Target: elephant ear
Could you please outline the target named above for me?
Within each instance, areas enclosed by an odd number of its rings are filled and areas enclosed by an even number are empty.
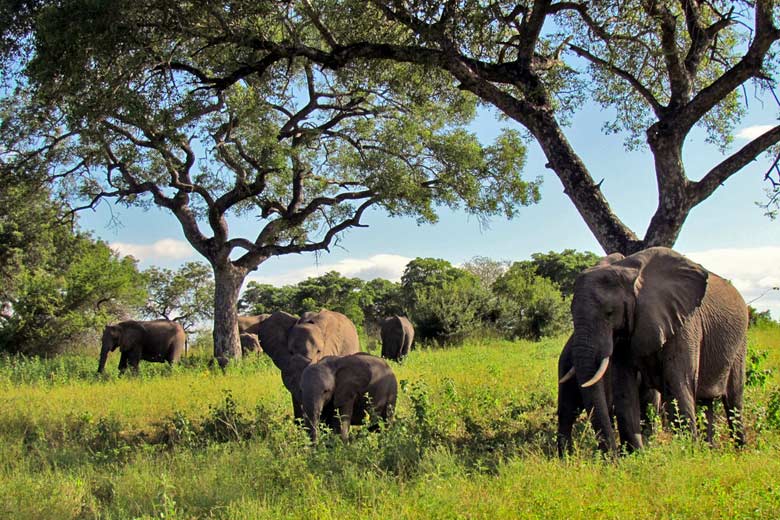
[[[364,356],[353,355],[338,358],[338,367],[334,374],[335,380],[335,389],[333,399],[334,405],[337,407],[365,392],[371,381],[371,371],[367,362],[365,362]]]
[[[276,311],[267,318],[258,326],[257,333],[261,348],[268,354],[277,366],[284,362],[287,351],[287,341],[290,330],[297,322],[297,317],[282,311]]]
[[[632,351],[641,356],[648,355],[661,349],[665,343],[679,331],[682,325],[701,304],[707,288],[708,270],[670,249],[661,247],[653,247],[634,254],[617,263],[621,266],[638,269],[638,274],[634,283],[634,291],[636,296],[635,319],[631,342]]]

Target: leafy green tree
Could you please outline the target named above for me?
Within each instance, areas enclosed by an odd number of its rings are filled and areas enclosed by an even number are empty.
[[[321,276],[309,278],[297,284],[295,298],[296,304],[295,311],[301,314],[308,311],[318,311],[323,308],[343,313],[359,327],[364,323],[364,313],[360,305],[360,296],[364,283],[361,279],[353,278],[346,278],[333,270]]]
[[[136,266],[134,258],[128,257],[121,258],[103,242],[93,240],[85,235],[74,235],[69,250],[57,252],[59,259],[65,266],[57,270],[53,264],[21,269],[17,276],[17,286],[12,306],[12,313],[0,322],[0,350],[5,352],[44,355],[59,353],[71,346],[86,332],[93,331],[120,316],[125,315],[130,307],[141,305],[145,297],[144,281]]]
[[[549,279],[538,274],[532,266],[517,261],[493,284],[493,290],[500,300],[500,311],[496,319],[496,326],[506,337],[532,339],[537,340],[543,337],[558,334],[570,328],[570,298],[562,295],[556,284]]]
[[[270,30],[266,22],[255,27],[226,22],[216,28],[210,41],[220,42],[223,54],[252,57],[204,76],[216,84],[267,71],[269,54],[302,55],[332,71],[356,71],[369,78],[384,68],[412,89],[414,82],[407,74],[399,74],[393,64],[413,64],[425,79],[443,89],[438,72],[445,72],[460,90],[470,92],[522,127],[536,140],[575,208],[605,251],[629,254],[652,245],[673,246],[689,213],[744,167],[780,142],[780,125],[776,125],[737,150],[730,149],[735,127],[744,114],[748,96],[773,89],[778,66],[778,8],[775,0],[705,2],[625,0],[586,2],[527,0],[516,2],[398,0],[325,0],[315,3],[304,1],[284,3],[291,24],[301,21],[318,36]],[[650,151],[658,193],[648,194],[658,204],[643,237],[631,230],[614,211],[593,174],[567,137],[566,127],[589,100],[601,106],[611,118],[604,126],[605,133],[618,134],[627,148],[644,147]],[[688,172],[682,151],[695,128],[702,131],[708,140],[725,152],[725,157],[712,157],[706,167]],[[194,19],[208,29],[215,25],[182,12],[175,19],[185,35],[197,30]],[[128,25],[118,11],[111,25],[112,34],[123,34]],[[230,12],[240,12],[248,20],[257,12],[233,6]],[[264,21],[278,14],[262,1]],[[70,66],[83,76],[82,63],[68,59]]]
[[[180,322],[186,331],[192,331],[200,322],[212,319],[213,315],[214,284],[212,271],[208,266],[200,262],[188,262],[176,270],[153,267],[146,269],[143,273],[147,280],[148,298],[143,312],[150,318],[163,318]]]
[[[572,249],[566,249],[559,253],[551,251],[547,253],[535,253],[531,255],[532,260],[517,262],[523,268],[530,268],[537,274],[555,283],[563,294],[569,296],[573,294],[575,280],[581,271],[597,264],[601,257],[591,252],[578,252]]]
[[[376,326],[386,317],[394,315],[406,315],[406,311],[403,306],[401,295],[401,284],[380,278],[376,278],[365,283],[360,294],[360,305],[363,311],[365,318],[365,322],[367,326]]]
[[[408,263],[401,279],[401,295],[403,304],[416,328],[416,337],[433,340],[442,343],[450,343],[460,341],[477,328],[490,305],[490,294],[477,277],[467,271],[455,267],[445,260],[430,258],[417,258]]]
[[[242,313],[250,315],[269,313],[280,311],[292,312],[296,305],[295,301],[296,287],[292,286],[276,287],[270,284],[262,284],[250,280],[239,302],[239,309]]]
[[[345,229],[362,226],[362,214],[373,205],[392,215],[411,216],[422,222],[435,222],[437,206],[461,207],[476,215],[514,214],[516,205],[538,201],[538,181],[525,181],[518,174],[525,161],[525,148],[518,132],[505,130],[492,145],[484,146],[464,126],[475,114],[476,98],[451,84],[449,78],[435,69],[423,70],[400,63],[322,64],[333,41],[310,20],[310,2],[236,1],[221,9],[208,2],[102,2],[76,0],[33,2],[1,23],[4,64],[16,63],[13,88],[6,89],[0,107],[7,118],[0,142],[21,152],[8,160],[15,169],[40,171],[66,185],[68,194],[80,196],[76,208],[93,207],[105,199],[128,205],[159,206],[175,215],[187,240],[210,264],[215,278],[214,355],[221,358],[241,357],[235,310],[245,276],[273,256],[329,249]],[[259,224],[246,238],[231,233],[230,218],[251,215]],[[10,35],[32,44],[13,47]],[[33,166],[21,157],[38,157]]]

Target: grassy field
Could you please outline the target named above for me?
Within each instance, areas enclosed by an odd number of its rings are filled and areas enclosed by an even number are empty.
[[[762,383],[749,387],[744,418],[748,435],[747,449],[732,449],[722,421],[715,449],[683,436],[660,432],[645,451],[613,462],[600,458],[587,423],[578,425],[576,454],[563,462],[555,457],[555,366],[564,337],[538,342],[473,341],[458,349],[415,351],[403,365],[393,365],[402,384],[396,420],[379,434],[354,429],[349,446],[328,435],[318,447],[310,447],[304,433],[291,422],[289,399],[276,369],[261,357],[229,368],[226,373],[209,369],[206,355],[191,357],[175,369],[144,363],[138,377],[96,376],[97,357],[67,356],[48,361],[0,359],[0,437],[0,518],[358,518],[708,518],[780,518],[780,329],[769,327],[750,331],[751,352],[767,352],[759,368],[773,370]],[[112,356],[108,364],[114,371],[118,359]]]

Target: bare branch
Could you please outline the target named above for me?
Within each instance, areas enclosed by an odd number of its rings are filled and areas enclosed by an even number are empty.
[[[727,158],[711,170],[698,182],[693,184],[693,195],[697,203],[707,198],[724,182],[770,147],[780,142],[780,126],[776,126],[753,140],[738,151]]]

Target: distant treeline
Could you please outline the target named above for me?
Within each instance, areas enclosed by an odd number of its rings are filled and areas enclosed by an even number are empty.
[[[259,314],[282,310],[299,314],[326,308],[342,312],[370,334],[382,318],[394,314],[406,315],[414,322],[417,339],[442,344],[454,343],[475,332],[489,331],[509,339],[537,339],[562,332],[570,326],[569,306],[575,278],[580,271],[595,264],[600,257],[596,254],[568,249],[561,252],[535,253],[530,260],[516,262],[498,261],[483,257],[476,257],[459,268],[442,259],[418,258],[408,264],[399,283],[377,278],[367,282],[357,278],[345,278],[335,271],[282,288],[250,281],[239,303],[239,311],[244,314]]]

